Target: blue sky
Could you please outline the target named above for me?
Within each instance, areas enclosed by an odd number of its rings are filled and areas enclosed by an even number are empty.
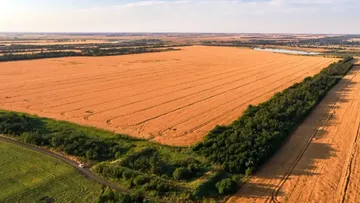
[[[16,32],[222,32],[245,33],[313,33],[360,34],[360,0],[116,0],[64,0],[60,1],[38,0],[0,0],[0,33],[9,31]]]

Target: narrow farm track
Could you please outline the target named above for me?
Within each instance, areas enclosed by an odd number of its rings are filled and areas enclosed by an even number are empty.
[[[0,83],[0,108],[24,112],[85,125],[94,126],[147,139],[152,139],[157,142],[170,145],[185,146],[193,144],[201,140],[206,134],[210,130],[218,124],[228,124],[240,116],[245,108],[250,104],[257,104],[270,98],[273,94],[286,88],[308,76],[312,76],[337,59],[318,57],[295,56],[263,52],[242,48],[216,47],[195,47],[184,47],[181,51],[110,57],[82,58],[68,58],[0,63],[0,75],[5,77]]]
[[[340,83],[334,87],[314,111],[296,131],[287,142],[271,160],[241,188],[237,194],[228,200],[228,202],[312,202],[316,203],[321,202],[327,203],[336,202],[360,202],[359,198],[360,190],[359,186],[360,182],[360,154],[359,150],[360,145],[359,140],[360,116],[360,67],[356,65]]]

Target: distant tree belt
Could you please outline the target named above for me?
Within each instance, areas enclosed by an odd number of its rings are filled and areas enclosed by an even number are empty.
[[[346,57],[341,61],[332,64],[313,77],[307,77],[302,82],[297,83],[280,93],[275,94],[271,99],[257,106],[250,105],[240,118],[228,126],[216,126],[206,137],[204,141],[194,146],[193,150],[198,153],[208,158],[211,162],[222,165],[227,172],[245,173],[248,174],[257,169],[269,159],[280,147],[283,143],[294,131],[311,112],[314,108],[323,98],[326,94],[353,66],[352,57]]]
[[[0,57],[0,62],[9,61],[25,60],[29,60],[47,58],[69,57],[76,56],[107,56],[118,55],[135,54],[144,53],[157,52],[161,52],[178,50],[180,49],[170,48],[157,49],[149,48],[138,47],[136,48],[130,48],[108,49],[101,49],[97,48],[89,49],[84,49],[80,51],[82,52],[66,51],[43,52],[38,53],[26,54],[5,54],[1,56]]]
[[[4,46],[0,47],[0,52],[4,53],[5,52],[10,52],[20,50],[32,50],[36,49],[51,50],[67,50],[72,49],[91,48],[95,47],[100,48],[105,48],[126,47],[131,47],[138,46],[150,48],[163,47],[166,45],[160,44],[147,44],[143,43],[143,44],[122,43],[118,44],[119,43],[110,44],[102,43],[100,44],[67,44],[47,45],[18,45],[16,44],[8,46]]]
[[[24,50],[28,51],[35,50],[44,50],[48,51],[53,50],[53,51],[58,50],[70,50],[74,49],[95,48],[117,48],[121,47],[121,48],[125,47],[130,48],[134,47],[153,48],[161,48],[172,47],[187,46],[187,44],[166,44],[162,42],[157,43],[153,43],[143,42],[142,43],[136,42],[122,42],[120,43],[107,43],[85,44],[66,44],[44,45],[31,45],[13,44],[9,46],[0,46],[0,53],[6,53],[19,51]]]
[[[0,57],[0,61],[4,62],[5,61],[12,61],[25,60],[29,60],[47,58],[68,57],[71,56],[81,56],[81,53],[73,52],[40,52],[42,53],[24,54],[5,54],[1,56]]]

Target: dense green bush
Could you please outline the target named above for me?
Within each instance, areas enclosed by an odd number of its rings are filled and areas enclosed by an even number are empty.
[[[225,178],[227,178],[225,173],[221,171],[219,171],[210,175],[207,179],[207,180],[203,182],[193,191],[192,196],[193,199],[201,199],[205,197],[213,196],[217,196],[218,195],[218,191],[216,187],[216,184],[220,181]]]
[[[217,183],[216,186],[217,189],[219,194],[224,195],[231,194],[235,192],[236,192],[237,188],[237,186],[236,182],[231,179],[227,178],[228,179],[224,179]]]
[[[285,140],[307,116],[316,105],[325,95],[341,78],[352,66],[351,57],[337,63],[332,64],[315,76],[306,78],[300,83],[295,84],[282,92],[276,94],[269,100],[257,106],[249,106],[240,118],[228,126],[218,126],[207,135],[204,141],[195,146],[193,149],[213,162],[222,165],[226,171],[231,172],[243,173],[255,170],[272,156]]]
[[[141,151],[133,154],[121,161],[120,165],[136,170],[147,173],[151,173],[159,175],[165,174],[165,172],[166,164],[162,161],[160,156],[156,149],[150,148],[146,148]]]
[[[177,180],[183,180],[187,179],[191,177],[191,173],[189,169],[188,168],[180,167],[181,168],[176,168],[173,174],[173,178]]]
[[[37,129],[42,130],[42,123],[37,120],[27,116],[14,113],[7,113],[3,112],[2,114],[0,111],[0,133],[2,134],[15,135],[20,135],[27,132],[31,132]]]
[[[123,193],[117,192],[107,187],[98,198],[97,203],[155,203],[158,201],[150,200],[145,200],[147,199],[143,197],[138,195],[131,195]]]

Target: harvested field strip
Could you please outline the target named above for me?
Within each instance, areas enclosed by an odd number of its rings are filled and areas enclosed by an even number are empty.
[[[360,169],[358,166],[360,158],[360,154],[358,150],[359,144],[357,140],[359,135],[360,111],[360,67],[353,68],[343,80],[334,88],[329,93],[313,112],[295,132],[279,152],[246,184],[241,189],[236,196],[229,200],[229,202],[324,202],[359,202],[358,195],[360,191],[358,185],[359,181]]]
[[[81,124],[90,125],[144,138],[153,138],[158,142],[173,145],[187,145],[197,143],[211,129],[218,124],[227,124],[240,115],[246,106],[264,101],[274,93],[288,87],[294,82],[300,81],[305,77],[313,75],[329,64],[337,60],[328,58],[284,55],[264,52],[258,52],[248,49],[221,47],[196,47],[184,47],[182,51],[111,57],[86,58],[69,58],[54,60],[44,60],[25,62],[7,63],[1,64],[0,73],[4,72],[10,84],[0,83],[0,107],[9,110],[22,111],[52,118],[66,120]]]

